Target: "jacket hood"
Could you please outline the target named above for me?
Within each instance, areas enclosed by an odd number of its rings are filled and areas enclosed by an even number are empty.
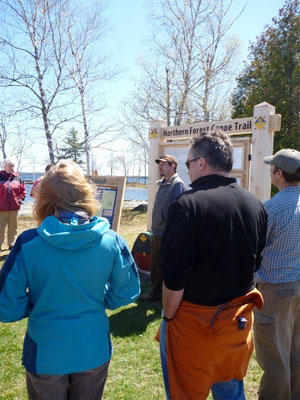
[[[78,225],[74,225],[62,223],[55,216],[48,216],[37,229],[38,233],[43,240],[56,247],[67,250],[74,250],[89,247],[94,244],[95,241],[100,240],[105,233],[109,230],[109,221],[105,218],[93,217],[89,223]]]
[[[157,181],[157,183],[159,186],[164,185],[168,185],[172,184],[172,183],[178,176],[177,172],[175,173],[167,180],[164,178],[161,179]]]

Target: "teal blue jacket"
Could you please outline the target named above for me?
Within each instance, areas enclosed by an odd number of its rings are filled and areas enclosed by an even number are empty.
[[[136,266],[125,241],[117,234],[109,229],[109,222],[104,218],[94,217],[90,222],[80,225],[63,224],[56,217],[52,216],[46,218],[38,228],[25,231],[19,236],[0,273],[0,321],[5,322],[15,321],[28,317],[28,325],[23,348],[23,364],[29,372],[41,374],[64,374],[84,371],[101,366],[111,358],[111,346],[108,320],[105,309],[115,309],[136,300],[140,292],[140,284]]]

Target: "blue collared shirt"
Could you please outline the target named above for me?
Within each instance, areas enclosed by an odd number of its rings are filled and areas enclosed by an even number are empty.
[[[290,186],[278,192],[275,196],[264,203],[264,205],[268,213],[268,225],[266,246],[263,253],[263,257],[260,269],[256,272],[256,282],[265,282],[275,284],[300,280],[300,186]]]

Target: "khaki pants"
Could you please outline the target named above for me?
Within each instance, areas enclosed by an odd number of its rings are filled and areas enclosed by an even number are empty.
[[[29,400],[101,400],[108,372],[109,361],[100,367],[82,372],[63,375],[54,375],[34,374],[27,371],[26,374],[26,381]]]
[[[259,400],[300,400],[300,280],[294,282],[278,284],[259,283],[257,287],[262,294],[265,302],[264,306],[259,312],[254,310],[255,320],[254,328],[256,356],[259,364],[264,371],[260,384],[259,395]]]
[[[162,268],[160,260],[160,247],[162,236],[153,235],[152,237],[151,250],[151,275],[152,289],[151,294],[156,297],[161,298],[162,294]]]
[[[18,210],[15,210],[11,211],[0,211],[0,250],[4,241],[4,235],[6,226],[7,224],[7,243],[9,247],[13,246],[17,233],[17,222]]]

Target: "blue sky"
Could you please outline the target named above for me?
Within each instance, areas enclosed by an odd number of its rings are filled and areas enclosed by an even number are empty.
[[[126,70],[111,87],[112,89],[113,103],[117,105],[118,101],[127,96],[132,88],[132,76],[138,76],[139,70],[136,64],[137,59],[145,50],[144,41],[150,28],[147,19],[147,9],[145,5],[145,0],[110,0],[107,12],[107,17],[111,30],[108,43],[110,48],[116,52],[118,64]],[[262,33],[266,25],[271,24],[273,17],[278,15],[278,11],[284,4],[285,0],[234,0],[232,10],[232,15],[236,16],[245,4],[245,9],[243,13],[232,28],[231,33],[239,37],[241,44],[241,68],[248,53],[248,48],[251,41],[255,41],[256,37]]]
[[[120,102],[129,96],[130,92],[133,88],[134,78],[139,75],[139,68],[137,65],[137,60],[145,51],[145,47],[144,43],[151,28],[147,19],[147,9],[145,5],[147,0],[107,0],[108,6],[106,13],[107,21],[110,28],[109,34],[106,42],[108,51],[109,50],[115,54],[115,62],[125,71],[109,84],[107,90],[107,102],[106,117],[111,121],[116,120]],[[255,42],[257,36],[262,33],[266,25],[271,24],[272,18],[278,15],[278,11],[284,4],[285,0],[234,0],[232,10],[233,16],[237,15],[245,4],[246,6],[244,11],[233,27],[231,33],[237,36],[241,42],[241,47],[240,70],[243,66],[243,61],[247,57],[250,41]],[[34,169],[42,171],[44,166],[47,162],[47,152],[42,150],[41,146],[35,144],[32,149],[35,167],[29,159],[23,169],[29,171]],[[94,153],[100,164],[106,164],[106,159],[110,154],[100,150]],[[110,146],[120,150],[124,147],[124,143],[117,142],[115,145]],[[105,168],[101,169],[101,173],[108,173]],[[101,125],[100,119],[98,124]]]

